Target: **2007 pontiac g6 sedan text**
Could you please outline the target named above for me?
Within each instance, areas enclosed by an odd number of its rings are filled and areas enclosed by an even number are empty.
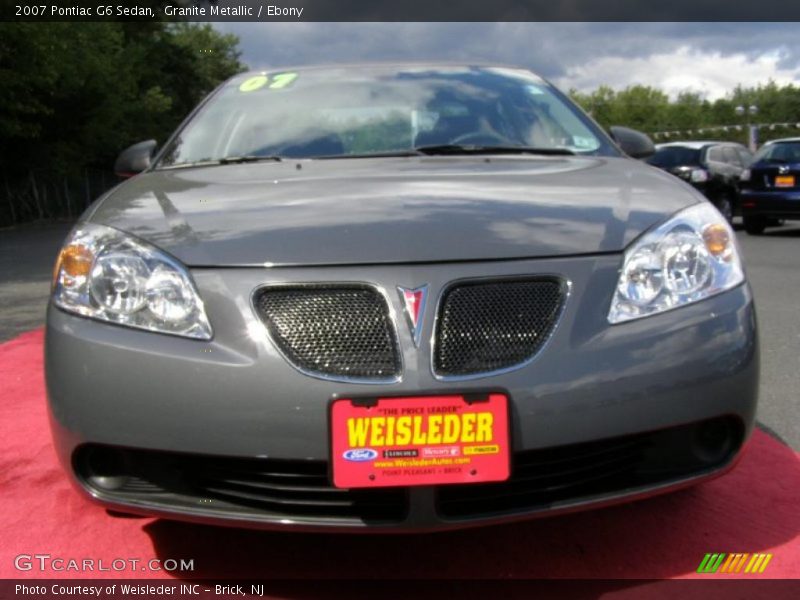
[[[421,64],[341,66],[246,73],[227,81],[206,99],[156,154],[154,140],[137,144],[120,155],[115,170],[132,177],[93,203],[67,238],[56,264],[46,335],[46,375],[53,434],[61,461],[78,487],[95,500],[118,511],[240,526],[315,530],[388,531],[448,529],[587,508],[667,491],[719,475],[734,465],[753,427],[758,385],[758,350],[755,313],[734,233],[714,207],[689,185],[638,160],[654,151],[649,137],[621,126],[607,133],[549,83],[525,70],[495,66]]]

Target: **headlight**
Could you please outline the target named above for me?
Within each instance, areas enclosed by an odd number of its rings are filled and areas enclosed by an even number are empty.
[[[616,290],[608,316],[609,322],[613,324],[648,316],[698,301],[734,287],[744,281],[744,275],[733,231],[725,219],[711,204],[704,202],[679,212],[664,224],[643,236],[626,251]]]
[[[709,178],[708,172],[703,169],[696,169],[691,171],[690,178],[691,182],[700,183],[707,182]]]
[[[213,336],[203,304],[188,272],[180,263],[152,246],[112,228],[93,224],[80,224],[69,236],[59,255],[54,272],[53,297],[55,304],[63,310],[96,319],[142,329],[206,340]]]
[[[750,181],[751,177],[751,170],[749,169],[744,169],[741,174],[740,177],[740,181]]]

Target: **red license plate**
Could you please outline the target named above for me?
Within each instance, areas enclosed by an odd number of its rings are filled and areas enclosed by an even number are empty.
[[[775,187],[795,187],[795,178],[792,174],[787,176],[775,176]]]
[[[383,398],[369,404],[349,399],[334,400],[331,409],[332,469],[334,485],[338,488],[358,488],[473,483],[506,480],[510,473],[508,399],[504,394],[492,393],[474,396],[459,395]]]

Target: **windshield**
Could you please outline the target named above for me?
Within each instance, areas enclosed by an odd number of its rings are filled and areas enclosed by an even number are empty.
[[[754,162],[760,161],[780,163],[800,163],[800,141],[796,142],[777,142],[763,146],[756,154],[754,158]]]
[[[671,146],[669,147],[662,147],[657,149],[655,154],[646,161],[650,164],[662,168],[669,168],[687,165],[696,165],[700,164],[700,150],[681,146]]]
[[[376,68],[332,68],[242,75],[225,84],[167,147],[158,166],[169,167],[235,158],[273,157],[294,158],[342,157],[412,152],[415,148],[446,145],[478,147],[528,147],[586,154],[619,155],[598,127],[561,94],[534,74],[523,70],[491,68],[420,68],[396,69]]]

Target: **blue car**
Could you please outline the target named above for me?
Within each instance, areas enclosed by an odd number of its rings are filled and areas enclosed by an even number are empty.
[[[800,220],[800,138],[786,138],[771,141],[764,145],[756,154],[751,167],[743,172],[740,180],[742,212],[745,230],[750,234],[761,235],[768,225],[783,220]]]

